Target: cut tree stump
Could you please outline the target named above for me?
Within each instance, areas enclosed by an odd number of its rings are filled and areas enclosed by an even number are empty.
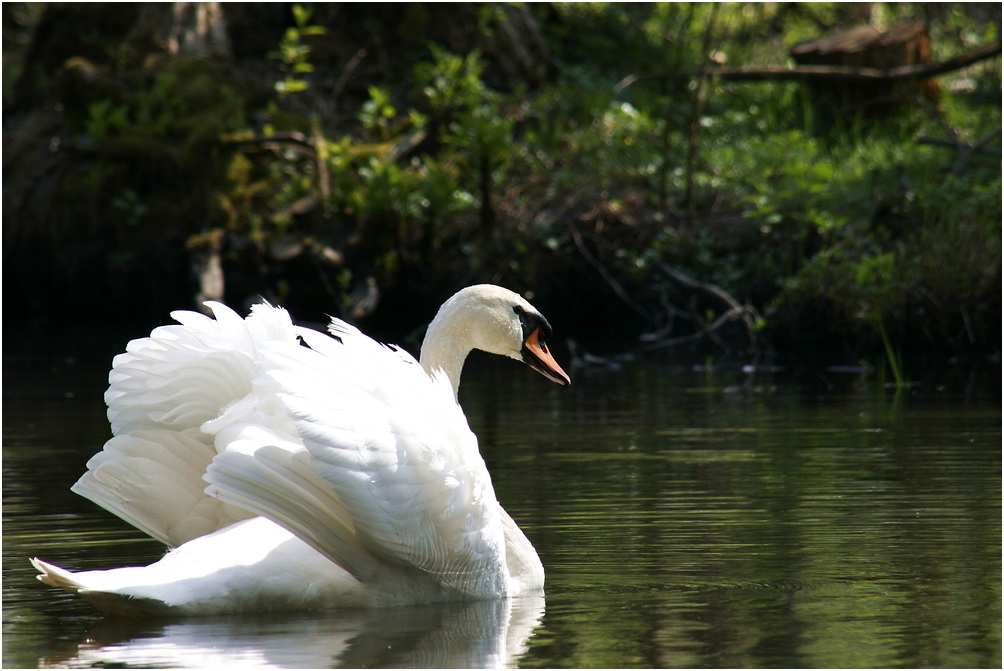
[[[882,32],[870,26],[861,26],[812,41],[799,44],[792,48],[791,55],[799,66],[836,66],[846,68],[865,68],[888,72],[900,68],[926,65],[932,63],[931,42],[926,23],[918,20],[900,24]],[[911,78],[883,79],[872,81],[814,81],[808,78],[805,83],[821,120],[828,124],[839,119],[873,119],[894,115],[920,95],[936,106],[940,88],[932,78]]]

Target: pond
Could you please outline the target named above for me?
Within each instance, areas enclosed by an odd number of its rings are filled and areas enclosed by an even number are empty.
[[[9,334],[4,342],[3,411],[3,666],[8,667],[487,667],[1001,667],[1001,406],[999,370],[932,375],[924,384],[896,392],[861,373],[797,370],[754,373],[737,368],[695,369],[664,358],[639,360],[616,368],[570,370],[574,386],[563,390],[516,363],[473,355],[461,391],[462,402],[492,473],[498,497],[537,547],[547,571],[546,595],[506,601],[336,613],[125,621],[103,618],[81,600],[38,583],[26,558],[36,556],[75,570],[150,563],[164,551],[160,545],[68,490],[109,434],[102,399],[110,356],[136,333],[107,335],[79,332],[70,338],[38,333]]]

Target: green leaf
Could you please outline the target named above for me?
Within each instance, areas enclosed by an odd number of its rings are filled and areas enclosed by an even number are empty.
[[[295,23],[299,27],[304,27],[310,19],[312,13],[311,9],[295,3],[292,8]]]

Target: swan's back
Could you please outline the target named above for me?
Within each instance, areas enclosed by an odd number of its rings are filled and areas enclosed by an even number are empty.
[[[304,346],[280,348],[266,353],[270,376],[306,451],[279,452],[268,446],[255,450],[229,450],[215,459],[206,478],[216,487],[213,493],[275,519],[362,580],[375,583],[394,581],[386,577],[401,571],[431,576],[436,583],[474,596],[507,594],[503,533],[497,501],[475,439],[454,399],[448,379],[430,378],[409,354],[373,341],[340,321],[333,326],[337,339],[305,329],[298,331]],[[275,482],[276,476],[288,477],[293,486]],[[257,427],[233,425],[238,432]],[[263,496],[265,486],[273,492],[266,501]],[[277,499],[277,489],[287,498]]]

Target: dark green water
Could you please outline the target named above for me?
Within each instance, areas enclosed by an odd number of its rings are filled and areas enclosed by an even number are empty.
[[[36,555],[73,569],[105,568],[154,561],[163,548],[67,490],[108,435],[102,400],[110,348],[7,339],[3,367],[3,663],[5,667],[69,666],[194,667],[435,667],[439,666],[600,667],[1001,667],[1001,404],[999,371],[970,376],[946,376],[898,394],[866,379],[845,374],[784,372],[762,377],[734,371],[699,373],[665,360],[642,361],[614,371],[571,371],[574,386],[563,391],[515,363],[477,357],[470,363],[460,396],[494,478],[498,497],[536,545],[547,571],[546,598],[352,613],[136,622],[107,621],[75,598],[37,583],[25,558]]]

